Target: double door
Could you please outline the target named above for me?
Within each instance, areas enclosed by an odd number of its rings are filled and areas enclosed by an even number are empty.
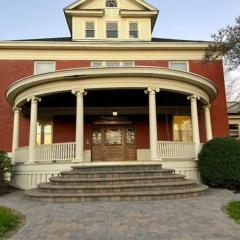
[[[92,133],[92,161],[119,161],[136,160],[136,142],[135,129],[131,127],[123,126],[101,126],[97,127],[94,127]]]

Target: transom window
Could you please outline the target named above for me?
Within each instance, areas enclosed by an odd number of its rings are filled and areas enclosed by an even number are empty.
[[[45,117],[47,118],[39,118],[37,125],[37,137],[36,142],[37,140],[37,145],[46,144],[51,144],[52,142],[52,120],[53,119]]]
[[[56,70],[56,66],[54,65],[56,65],[54,61],[36,61],[35,64],[34,69],[34,73],[35,75],[40,74],[51,72],[54,72]]]
[[[188,62],[186,61],[171,61],[169,64],[169,68],[175,70],[184,71],[188,72],[186,71],[189,71]]]
[[[95,68],[110,67],[108,68],[115,67],[132,67],[136,64],[132,61],[92,61],[91,64],[92,67]]]
[[[95,26],[94,22],[86,22],[86,38],[94,38],[95,36]]]
[[[116,22],[107,22],[106,25],[106,34],[107,38],[118,38],[118,23]]]
[[[138,32],[138,23],[134,22],[130,22],[132,23],[129,23],[129,37],[132,38],[138,38],[139,33]]]
[[[117,1],[113,0],[107,0],[106,3],[106,7],[112,8],[116,8],[117,6]]]

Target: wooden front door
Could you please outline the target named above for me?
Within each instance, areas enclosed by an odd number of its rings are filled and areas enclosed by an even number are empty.
[[[117,161],[132,160],[136,160],[135,132],[133,128],[122,126],[101,126],[93,128],[92,137],[92,161]]]

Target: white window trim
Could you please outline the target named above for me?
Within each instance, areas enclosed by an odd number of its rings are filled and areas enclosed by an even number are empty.
[[[96,20],[86,20],[85,23],[85,39],[96,39],[97,33],[97,27]],[[94,37],[87,37],[86,34],[86,23],[89,22],[93,22],[94,24]]]
[[[182,63],[186,64],[187,68],[187,72],[190,72],[189,67],[189,61],[186,61],[183,60],[179,61],[169,61],[168,66],[170,70],[171,68],[171,63]],[[181,70],[177,70],[175,71],[179,71]],[[173,69],[171,70],[176,70],[174,69]]]
[[[37,75],[37,64],[40,63],[53,63],[54,67],[54,71],[56,71],[56,61],[48,61],[42,60],[44,61],[34,61],[34,75]]]
[[[108,41],[108,39],[111,40],[118,40],[120,37],[120,25],[119,21],[106,21],[105,24],[105,37]],[[107,35],[107,23],[117,23],[118,29],[118,37],[116,38],[108,38]]]
[[[140,23],[137,21],[128,21],[128,27],[127,25],[128,31],[128,38],[131,40],[139,40],[140,36],[140,30],[139,32],[140,27]],[[130,35],[130,23],[136,23],[138,28],[138,37],[136,38],[131,38]]]
[[[104,68],[108,67],[107,64],[109,62],[114,62],[119,63],[119,67],[124,67],[128,68],[125,66],[124,65],[125,62],[129,62],[133,63],[131,67],[135,67],[135,61],[130,61],[126,60],[122,61],[118,61],[112,60],[114,61],[109,60],[107,61],[103,61],[93,60],[95,61],[91,61],[91,67],[94,68],[93,63],[94,65],[94,62],[102,63],[102,66],[98,68]]]

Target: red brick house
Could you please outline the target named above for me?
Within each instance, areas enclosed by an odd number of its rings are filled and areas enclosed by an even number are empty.
[[[131,162],[136,161],[160,161],[164,166],[173,168],[191,178],[198,180],[197,157],[201,144],[214,137],[228,136],[228,120],[222,60],[217,60],[209,64],[203,64],[202,58],[209,42],[156,38],[151,36],[159,11],[142,0],[120,0],[106,1],[80,0],[64,9],[71,36],[70,38],[38,39],[0,42],[0,149],[11,153],[14,166],[13,184],[26,189],[46,180],[50,176],[77,164],[105,161],[110,164],[117,161]]]

